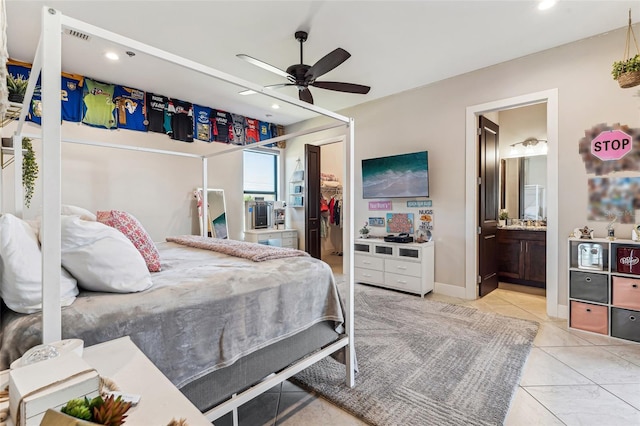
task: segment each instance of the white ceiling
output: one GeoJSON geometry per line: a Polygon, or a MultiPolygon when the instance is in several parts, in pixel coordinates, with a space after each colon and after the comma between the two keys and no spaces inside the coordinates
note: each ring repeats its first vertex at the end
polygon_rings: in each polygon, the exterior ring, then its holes
{"type": "MultiPolygon", "coordinates": [[[[348,94],[311,87],[316,105],[335,111],[584,38],[627,26],[628,9],[636,5],[636,16],[640,11],[637,1],[561,1],[551,10],[538,11],[536,1],[307,1],[152,1],[38,1],[6,0],[8,28],[8,49],[11,58],[32,62],[39,36],[41,9],[45,4],[69,16],[209,66],[260,85],[283,83],[285,79],[237,58],[235,54],[244,53],[282,69],[299,62],[299,46],[293,35],[296,30],[308,30],[309,38],[304,47],[304,63],[311,65],[338,46],[351,53],[351,58],[318,80],[339,81],[372,86],[368,95],[348,94]]],[[[118,62],[110,62],[101,55],[113,46],[95,38],[88,42],[63,36],[63,70],[114,83],[122,84],[280,124],[290,124],[316,115],[285,104],[280,110],[269,109],[274,100],[262,95],[238,96],[241,88],[203,76],[140,54],[130,58],[123,54],[118,62]]],[[[297,88],[288,86],[277,91],[297,98],[297,88]]]]}

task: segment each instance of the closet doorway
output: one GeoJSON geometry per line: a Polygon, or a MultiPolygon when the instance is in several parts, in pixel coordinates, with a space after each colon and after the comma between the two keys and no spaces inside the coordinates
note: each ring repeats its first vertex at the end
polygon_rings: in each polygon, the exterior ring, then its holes
{"type": "MultiPolygon", "coordinates": [[[[309,194],[305,197],[309,200],[307,204],[308,208],[305,212],[305,226],[308,234],[312,229],[315,235],[317,229],[317,238],[305,238],[306,252],[319,254],[319,258],[329,264],[335,274],[343,274],[343,213],[342,209],[344,173],[344,140],[342,137],[316,142],[310,151],[314,152],[319,148],[319,167],[310,164],[306,164],[309,194]],[[312,192],[311,187],[318,181],[318,203],[309,198],[312,192]],[[315,223],[316,217],[319,223],[315,223]]],[[[304,158],[306,162],[315,160],[315,155],[304,158]]]]}

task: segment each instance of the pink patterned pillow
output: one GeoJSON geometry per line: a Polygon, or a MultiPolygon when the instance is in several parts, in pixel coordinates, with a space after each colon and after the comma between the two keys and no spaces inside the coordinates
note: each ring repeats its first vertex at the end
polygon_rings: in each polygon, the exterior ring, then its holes
{"type": "Polygon", "coordinates": [[[143,257],[150,272],[157,272],[161,270],[160,258],[158,250],[148,234],[137,219],[127,212],[115,210],[109,211],[97,211],[97,221],[119,230],[130,240],[143,257]]]}

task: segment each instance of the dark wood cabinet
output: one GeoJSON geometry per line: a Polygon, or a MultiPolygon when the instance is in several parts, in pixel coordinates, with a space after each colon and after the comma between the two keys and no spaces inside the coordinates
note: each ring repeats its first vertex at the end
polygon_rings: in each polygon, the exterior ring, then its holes
{"type": "Polygon", "coordinates": [[[546,288],[546,231],[509,230],[503,229],[497,229],[497,250],[498,274],[500,281],[542,288],[546,288]]]}

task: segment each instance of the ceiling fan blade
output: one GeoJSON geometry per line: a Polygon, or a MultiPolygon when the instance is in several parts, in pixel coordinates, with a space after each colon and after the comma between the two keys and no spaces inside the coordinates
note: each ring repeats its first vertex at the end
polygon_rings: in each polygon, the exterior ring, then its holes
{"type": "MultiPolygon", "coordinates": [[[[264,88],[274,89],[289,86],[295,86],[295,84],[291,83],[282,83],[280,84],[275,84],[264,86],[264,88]]],[[[254,94],[257,92],[256,91],[249,89],[239,92],[240,95],[247,95],[254,94]]]]}
{"type": "Polygon", "coordinates": [[[338,48],[326,55],[318,61],[305,73],[305,81],[312,81],[332,70],[348,59],[351,55],[345,50],[341,48],[338,48]]]}
{"type": "Polygon", "coordinates": [[[299,90],[299,99],[305,102],[312,104],[314,103],[312,94],[311,93],[308,88],[304,88],[304,89],[299,90]]]}
{"type": "Polygon", "coordinates": [[[290,74],[285,71],[278,68],[267,63],[252,57],[245,54],[236,54],[237,57],[266,70],[286,78],[293,82],[295,81],[295,78],[290,74]]]}
{"type": "Polygon", "coordinates": [[[363,94],[367,94],[370,90],[371,87],[357,84],[338,82],[322,81],[317,81],[311,84],[312,86],[321,88],[329,90],[352,93],[363,94]]]}

